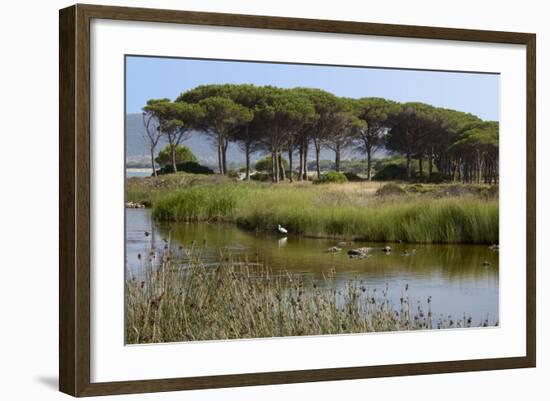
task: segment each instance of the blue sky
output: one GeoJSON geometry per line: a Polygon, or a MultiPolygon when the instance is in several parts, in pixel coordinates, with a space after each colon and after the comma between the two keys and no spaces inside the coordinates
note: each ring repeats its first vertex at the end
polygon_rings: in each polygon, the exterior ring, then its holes
{"type": "Polygon", "coordinates": [[[356,98],[363,97],[381,97],[401,102],[416,101],[472,113],[486,120],[499,120],[499,75],[493,74],[466,73],[344,67],[224,61],[128,56],[126,60],[126,113],[138,113],[149,98],[175,98],[182,92],[202,84],[219,83],[246,83],[284,87],[304,86],[324,89],[337,95],[356,98]]]}

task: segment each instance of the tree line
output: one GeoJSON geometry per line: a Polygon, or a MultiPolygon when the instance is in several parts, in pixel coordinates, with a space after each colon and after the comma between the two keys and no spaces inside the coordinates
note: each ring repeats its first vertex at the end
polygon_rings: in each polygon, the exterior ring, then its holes
{"type": "Polygon", "coordinates": [[[484,121],[472,114],[433,106],[418,102],[400,103],[385,99],[368,97],[359,99],[340,97],[321,89],[300,87],[287,89],[270,86],[257,86],[249,84],[215,84],[200,86],[182,93],[173,101],[166,98],[149,100],[143,108],[143,122],[150,149],[153,172],[156,147],[162,137],[166,138],[170,151],[170,158],[173,171],[177,171],[176,148],[193,133],[199,133],[210,137],[217,149],[219,174],[227,174],[227,150],[230,143],[237,144],[244,154],[246,162],[246,179],[250,178],[252,154],[259,150],[271,156],[271,177],[273,182],[284,180],[308,180],[308,152],[313,148],[317,175],[321,176],[320,157],[322,148],[334,151],[335,170],[340,171],[341,159],[344,152],[350,149],[362,152],[367,159],[367,180],[372,178],[373,157],[376,151],[383,148],[392,153],[406,158],[407,179],[413,179],[413,162],[418,163],[417,171],[429,179],[436,170],[448,179],[469,182],[498,183],[498,146],[499,124],[494,121],[484,121]],[[283,163],[283,155],[288,159],[288,172],[283,163]]]}

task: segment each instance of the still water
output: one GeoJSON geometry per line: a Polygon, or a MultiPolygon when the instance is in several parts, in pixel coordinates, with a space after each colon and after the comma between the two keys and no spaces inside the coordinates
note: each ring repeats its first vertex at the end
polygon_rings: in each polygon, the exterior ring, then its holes
{"type": "Polygon", "coordinates": [[[425,303],[431,295],[434,318],[451,315],[455,318],[472,317],[474,325],[488,319],[491,325],[499,321],[499,263],[498,252],[490,251],[486,245],[434,245],[354,242],[348,246],[342,246],[343,251],[339,253],[326,253],[327,248],[337,245],[341,240],[316,239],[288,236],[283,238],[274,231],[273,235],[244,231],[233,225],[200,223],[192,224],[161,224],[153,222],[148,209],[126,209],[126,263],[129,274],[140,275],[144,270],[143,259],[138,259],[138,254],[146,255],[151,247],[162,248],[169,233],[173,245],[188,247],[194,242],[201,250],[202,260],[206,263],[214,263],[219,260],[220,250],[243,259],[264,262],[274,270],[286,270],[292,273],[305,275],[324,283],[323,275],[334,273],[331,285],[342,288],[350,280],[362,280],[371,289],[381,290],[387,287],[390,300],[397,306],[407,284],[410,301],[425,303]],[[345,252],[350,248],[365,247],[380,248],[386,245],[392,246],[392,252],[388,255],[381,251],[372,251],[372,256],[362,259],[350,259],[345,252]],[[408,251],[409,255],[405,256],[403,251],[408,251]]]}

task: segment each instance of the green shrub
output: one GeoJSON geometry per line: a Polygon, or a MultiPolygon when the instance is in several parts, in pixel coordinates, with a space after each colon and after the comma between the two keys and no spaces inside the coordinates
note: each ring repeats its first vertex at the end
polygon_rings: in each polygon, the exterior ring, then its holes
{"type": "Polygon", "coordinates": [[[388,164],[382,167],[381,169],[377,171],[372,180],[382,181],[397,180],[405,180],[407,177],[407,170],[405,166],[397,164],[388,164]]]}
{"type": "Polygon", "coordinates": [[[379,188],[376,192],[377,197],[378,196],[401,196],[406,194],[406,191],[400,186],[394,183],[388,183],[379,188]]]}
{"type": "Polygon", "coordinates": [[[250,175],[251,180],[263,182],[267,182],[272,180],[272,178],[271,173],[257,172],[255,173],[250,175]]]}
{"type": "MultiPolygon", "coordinates": [[[[271,155],[269,155],[257,161],[255,165],[255,169],[258,171],[263,172],[271,172],[272,170],[272,160],[271,155]]],[[[286,159],[282,158],[282,163],[286,172],[287,168],[288,170],[288,162],[286,159]]]]}
{"type": "Polygon", "coordinates": [[[426,182],[433,183],[442,183],[448,180],[448,178],[444,173],[438,172],[432,172],[431,176],[428,176],[426,180],[426,182]]]}
{"type": "Polygon", "coordinates": [[[326,173],[324,173],[313,181],[314,184],[339,183],[344,183],[348,181],[348,180],[345,174],[340,172],[330,171],[326,173]]]}
{"type": "Polygon", "coordinates": [[[350,172],[344,172],[344,174],[346,178],[349,182],[359,182],[364,181],[364,179],[354,172],[348,171],[350,172]]]}
{"type": "Polygon", "coordinates": [[[227,172],[227,176],[232,179],[239,178],[239,172],[235,170],[228,170],[227,172]]]}
{"type": "MultiPolygon", "coordinates": [[[[180,163],[176,165],[178,172],[183,172],[195,174],[214,174],[213,170],[206,166],[204,166],[196,162],[183,162],[185,163],[180,163]]],[[[156,172],[160,175],[165,174],[169,174],[173,173],[172,165],[166,165],[156,172]]]]}
{"type": "MultiPolygon", "coordinates": [[[[189,162],[197,162],[197,158],[192,152],[189,147],[179,145],[175,147],[176,164],[179,164],[189,162]]],[[[155,160],[156,163],[163,167],[171,164],[170,150],[170,146],[166,145],[159,153],[155,160]]]]}

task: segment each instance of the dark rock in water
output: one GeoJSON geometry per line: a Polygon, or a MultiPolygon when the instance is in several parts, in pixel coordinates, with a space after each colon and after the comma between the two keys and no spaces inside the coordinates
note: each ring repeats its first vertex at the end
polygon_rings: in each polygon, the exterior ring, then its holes
{"type": "Polygon", "coordinates": [[[343,251],[341,250],[343,249],[337,246],[334,246],[329,248],[325,251],[329,253],[335,253],[343,251]]]}
{"type": "Polygon", "coordinates": [[[382,251],[386,253],[390,253],[392,250],[392,248],[390,246],[386,246],[382,248],[382,251]]]}
{"type": "Polygon", "coordinates": [[[371,250],[371,248],[366,247],[362,247],[360,248],[350,249],[347,254],[351,257],[366,257],[371,250]]]}
{"type": "Polygon", "coordinates": [[[145,205],[137,202],[130,202],[132,201],[128,202],[125,205],[126,208],[145,208],[145,205]]]}
{"type": "Polygon", "coordinates": [[[490,262],[486,261],[485,261],[481,264],[484,266],[489,266],[492,264],[490,262]]]}

